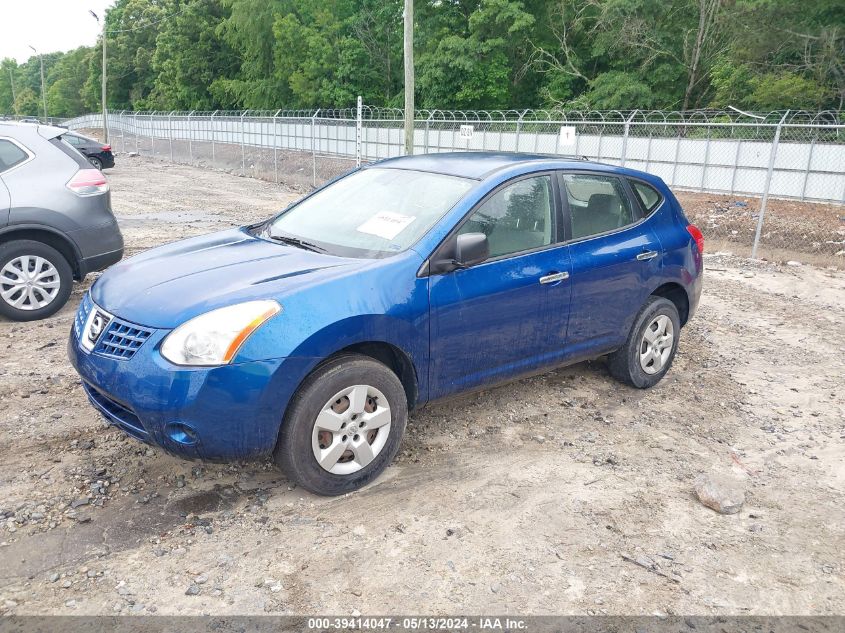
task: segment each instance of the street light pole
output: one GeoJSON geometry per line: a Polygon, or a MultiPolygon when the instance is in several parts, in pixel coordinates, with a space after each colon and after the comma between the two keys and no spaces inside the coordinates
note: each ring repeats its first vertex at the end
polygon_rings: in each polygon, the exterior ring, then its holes
{"type": "MultiPolygon", "coordinates": [[[[106,28],[105,17],[102,22],[102,46],[103,50],[102,65],[102,74],[101,97],[104,142],[109,143],[109,133],[107,113],[107,51],[106,28]]],[[[100,20],[97,14],[90,9],[89,12],[99,24],[100,20]]]]}
{"type": "Polygon", "coordinates": [[[41,89],[41,93],[43,106],[43,114],[45,121],[43,122],[47,123],[47,105],[45,87],[44,67],[43,60],[43,55],[37,51],[32,45],[28,46],[39,56],[40,66],[41,89]]]}

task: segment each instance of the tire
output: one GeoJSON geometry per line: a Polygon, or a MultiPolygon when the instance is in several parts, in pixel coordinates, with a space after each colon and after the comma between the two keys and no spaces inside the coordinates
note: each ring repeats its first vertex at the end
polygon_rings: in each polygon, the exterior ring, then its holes
{"type": "Polygon", "coordinates": [[[676,307],[669,299],[651,295],[635,319],[627,340],[621,348],[608,356],[609,372],[620,381],[634,387],[642,389],[649,388],[658,383],[669,370],[675,357],[680,333],[680,318],[676,307]],[[666,334],[671,334],[671,340],[667,343],[666,334]]]}
{"type": "Polygon", "coordinates": [[[407,398],[402,384],[396,374],[383,364],[366,356],[356,354],[337,357],[320,366],[305,379],[292,399],[284,419],[274,455],[277,464],[293,482],[316,494],[330,496],[343,494],[360,488],[375,479],[392,461],[398,450],[408,417],[407,398]]]}
{"type": "Polygon", "coordinates": [[[102,171],[103,167],[102,161],[98,158],[93,156],[89,157],[88,156],[88,160],[91,165],[95,168],[101,171],[102,171]]]}
{"type": "Polygon", "coordinates": [[[73,279],[71,266],[62,254],[52,247],[41,242],[30,240],[15,240],[0,245],[0,314],[16,321],[33,321],[51,316],[64,306],[72,290],[73,279]],[[28,276],[41,273],[40,278],[26,278],[35,286],[27,286],[22,283],[13,283],[23,280],[24,267],[28,276]]]}

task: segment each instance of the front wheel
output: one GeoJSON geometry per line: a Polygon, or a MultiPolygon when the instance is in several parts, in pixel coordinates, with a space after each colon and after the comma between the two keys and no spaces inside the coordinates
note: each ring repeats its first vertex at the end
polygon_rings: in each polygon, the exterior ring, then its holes
{"type": "Polygon", "coordinates": [[[670,300],[657,296],[651,296],[638,315],[633,324],[627,340],[623,347],[609,355],[609,368],[612,375],[621,381],[634,387],[643,389],[651,387],[661,380],[671,366],[675,356],[680,333],[680,318],[676,307],[670,300]]]}
{"type": "Polygon", "coordinates": [[[345,355],[332,360],[317,368],[303,383],[291,401],[283,423],[275,453],[275,461],[293,481],[312,492],[323,495],[338,495],[358,489],[375,479],[390,463],[397,453],[407,420],[407,401],[404,389],[396,374],[383,364],[363,355],[345,355]]]}

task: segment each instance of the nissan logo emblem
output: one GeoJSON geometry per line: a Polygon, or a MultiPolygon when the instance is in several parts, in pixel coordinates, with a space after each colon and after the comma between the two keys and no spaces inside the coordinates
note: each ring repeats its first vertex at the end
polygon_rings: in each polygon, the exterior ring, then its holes
{"type": "Polygon", "coordinates": [[[92,320],[88,334],[88,337],[91,342],[96,342],[96,341],[102,332],[106,324],[104,317],[98,313],[92,320]]]}

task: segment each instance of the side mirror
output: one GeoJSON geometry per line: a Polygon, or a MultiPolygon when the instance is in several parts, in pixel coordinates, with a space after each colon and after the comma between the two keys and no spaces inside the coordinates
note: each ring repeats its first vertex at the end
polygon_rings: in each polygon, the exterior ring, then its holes
{"type": "Polygon", "coordinates": [[[469,233],[458,236],[443,246],[438,254],[438,259],[430,261],[429,274],[441,274],[468,267],[482,262],[489,258],[489,244],[487,236],[482,233],[469,233]]]}
{"type": "Polygon", "coordinates": [[[466,267],[480,263],[489,258],[489,244],[487,236],[483,233],[466,233],[458,236],[456,241],[455,250],[455,261],[458,267],[466,267]]]}

